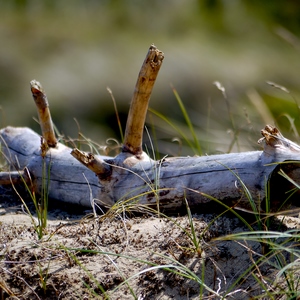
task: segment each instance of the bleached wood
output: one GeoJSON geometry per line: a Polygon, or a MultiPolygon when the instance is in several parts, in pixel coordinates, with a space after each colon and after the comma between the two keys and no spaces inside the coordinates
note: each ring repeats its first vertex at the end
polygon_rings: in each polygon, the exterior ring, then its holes
{"type": "MultiPolygon", "coordinates": [[[[141,160],[128,153],[122,153],[115,158],[102,156],[96,156],[100,161],[104,161],[111,169],[111,174],[100,178],[70,155],[71,149],[59,143],[56,148],[50,148],[45,158],[47,167],[50,168],[50,181],[49,194],[51,198],[88,207],[91,207],[90,188],[94,197],[101,205],[110,206],[117,201],[129,199],[133,197],[140,203],[156,207],[158,200],[161,208],[166,211],[175,211],[183,207],[185,197],[191,206],[198,206],[201,211],[201,204],[211,201],[202,193],[210,195],[222,201],[248,209],[250,205],[244,195],[243,189],[236,175],[242,180],[252,194],[257,203],[265,197],[265,183],[273,177],[279,162],[294,160],[298,162],[281,165],[283,169],[295,180],[299,182],[299,162],[300,155],[299,146],[281,136],[279,132],[270,127],[263,131],[265,147],[263,151],[257,151],[197,157],[183,157],[167,158],[161,161],[153,161],[147,155],[143,154],[141,160]]],[[[14,159],[11,163],[12,171],[17,161],[24,167],[25,163],[30,173],[37,194],[41,191],[43,173],[42,169],[43,159],[40,154],[40,139],[38,135],[28,128],[18,128],[8,127],[0,131],[0,138],[5,157],[14,159]]]]}
{"type": "Polygon", "coordinates": [[[140,72],[130,109],[122,152],[116,157],[98,156],[75,149],[73,150],[56,141],[52,125],[47,99],[39,83],[35,81],[31,82],[34,99],[42,100],[42,105],[38,106],[40,121],[42,129],[43,139],[29,128],[20,128],[8,127],[0,130],[0,140],[2,152],[8,164],[10,172],[0,173],[0,184],[10,184],[13,177],[15,183],[21,182],[20,177],[26,174],[26,180],[37,193],[41,193],[43,180],[49,181],[49,198],[89,207],[94,203],[94,198],[101,205],[108,207],[119,201],[130,200],[157,208],[159,203],[160,210],[171,211],[176,211],[185,206],[185,198],[191,206],[203,209],[203,204],[211,202],[210,196],[228,204],[250,209],[249,201],[245,195],[245,185],[258,206],[265,197],[265,188],[267,184],[272,186],[271,200],[280,205],[286,198],[279,196],[295,186],[287,180],[277,174],[282,170],[296,182],[300,182],[300,146],[284,138],[276,128],[267,125],[261,132],[264,137],[259,141],[264,146],[264,151],[257,151],[197,157],[183,157],[165,158],[160,161],[154,161],[142,151],[142,135],[148,103],[155,80],[163,59],[163,53],[154,46],[151,46],[140,72]]]}
{"type": "Polygon", "coordinates": [[[106,163],[99,157],[96,156],[91,153],[86,153],[76,148],[71,151],[71,155],[79,161],[89,169],[97,175],[101,177],[102,176],[108,177],[111,173],[111,167],[106,163]]]}
{"type": "MultiPolygon", "coordinates": [[[[48,152],[45,158],[47,171],[50,167],[50,177],[49,194],[50,198],[81,205],[86,207],[90,206],[90,188],[93,194],[96,198],[101,187],[96,176],[93,172],[86,168],[74,158],[70,155],[71,149],[58,142],[57,148],[49,148],[48,152]]],[[[0,139],[3,152],[12,171],[18,169],[22,169],[26,166],[30,172],[34,189],[36,193],[40,193],[42,189],[43,167],[43,159],[40,152],[40,136],[28,128],[20,128],[8,127],[0,131],[0,139]]]]}

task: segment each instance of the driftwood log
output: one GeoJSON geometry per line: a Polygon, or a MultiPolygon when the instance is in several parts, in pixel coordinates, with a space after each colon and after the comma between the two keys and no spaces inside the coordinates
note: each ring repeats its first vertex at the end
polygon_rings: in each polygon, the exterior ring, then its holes
{"type": "Polygon", "coordinates": [[[271,186],[271,199],[275,207],[279,207],[288,196],[287,192],[295,187],[300,178],[300,147],[282,136],[276,128],[268,125],[261,132],[263,136],[260,140],[264,151],[256,151],[197,157],[167,157],[156,162],[142,151],[142,137],[146,114],[152,89],[165,55],[152,44],[148,52],[139,74],[132,101],[127,122],[124,142],[121,153],[115,157],[100,156],[67,147],[56,140],[52,124],[47,97],[40,84],[35,80],[31,82],[31,91],[37,106],[42,132],[42,137],[28,128],[6,127],[0,131],[1,150],[8,163],[10,171],[0,173],[0,184],[19,184],[25,181],[37,193],[41,193],[43,182],[48,182],[49,198],[89,207],[94,203],[107,207],[114,205],[118,201],[131,200],[140,204],[147,205],[155,208],[159,207],[161,211],[178,211],[185,205],[185,198],[191,207],[198,207],[200,211],[204,204],[212,202],[211,196],[229,205],[234,205],[246,209],[250,208],[249,200],[246,196],[245,186],[259,206],[266,197],[266,187],[271,186]],[[289,176],[290,180],[284,178],[282,174],[289,176]]]}

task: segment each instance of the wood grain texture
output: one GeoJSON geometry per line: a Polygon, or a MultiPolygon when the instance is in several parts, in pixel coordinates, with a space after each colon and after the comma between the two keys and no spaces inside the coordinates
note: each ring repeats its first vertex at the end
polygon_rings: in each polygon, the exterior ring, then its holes
{"type": "Polygon", "coordinates": [[[42,184],[42,165],[45,160],[50,175],[49,197],[55,199],[88,207],[92,206],[90,195],[100,204],[108,207],[119,201],[131,199],[139,203],[156,207],[158,201],[162,210],[167,211],[175,211],[183,207],[185,197],[191,206],[195,207],[211,201],[205,194],[212,196],[231,205],[236,205],[249,209],[250,207],[241,182],[243,182],[257,202],[262,201],[265,196],[265,183],[270,180],[282,169],[295,180],[299,182],[299,163],[300,153],[297,145],[282,137],[275,143],[277,137],[272,136],[266,141],[264,151],[256,151],[197,157],[181,157],[167,158],[160,161],[154,161],[144,154],[139,159],[134,155],[124,152],[115,157],[96,156],[99,160],[104,161],[111,169],[111,173],[106,176],[98,176],[74,158],[71,154],[71,149],[59,143],[56,148],[50,148],[45,158],[40,156],[40,137],[30,129],[8,127],[0,131],[0,136],[3,151],[13,171],[18,160],[20,170],[26,166],[30,173],[36,192],[40,193],[42,184]],[[278,165],[279,162],[294,161],[289,163],[278,165]]]}
{"type": "Polygon", "coordinates": [[[30,83],[32,95],[36,105],[41,129],[42,131],[42,135],[45,141],[45,144],[50,147],[55,147],[57,143],[57,142],[54,131],[53,124],[51,117],[48,100],[46,95],[41,85],[38,81],[34,80],[33,79],[30,83]]]}
{"type": "Polygon", "coordinates": [[[145,122],[148,106],[153,87],[164,58],[163,52],[159,50],[153,45],[151,45],[144,61],[140,70],[134,91],[132,99],[128,116],[127,121],[124,139],[123,150],[129,152],[133,154],[138,155],[142,154],[142,141],[145,122]]]}

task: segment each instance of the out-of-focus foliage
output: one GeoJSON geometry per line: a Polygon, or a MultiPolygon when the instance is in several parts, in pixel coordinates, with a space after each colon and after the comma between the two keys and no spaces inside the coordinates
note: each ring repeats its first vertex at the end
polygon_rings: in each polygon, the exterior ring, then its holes
{"type": "Polygon", "coordinates": [[[300,11],[300,2],[291,0],[281,1],[276,0],[274,1],[270,1],[248,0],[244,0],[245,6],[248,10],[258,18],[261,18],[266,23],[271,26],[278,25],[284,26],[287,30],[295,33],[299,33],[300,29],[300,21],[299,17],[300,11]]]}
{"type": "MultiPolygon", "coordinates": [[[[174,85],[186,107],[205,152],[228,151],[237,151],[256,148],[256,141],[259,137],[259,130],[268,122],[275,123],[291,138],[297,138],[296,129],[300,126],[298,103],[299,97],[300,3],[291,0],[279,1],[233,0],[229,1],[213,0],[192,0],[188,1],[174,0],[154,1],[94,0],[46,0],[42,1],[26,0],[0,0],[0,102],[2,109],[0,125],[29,126],[38,131],[38,126],[32,119],[36,114],[29,88],[29,81],[35,79],[40,80],[48,95],[54,121],[58,128],[67,135],[76,136],[78,128],[73,118],[77,119],[84,134],[100,143],[109,137],[119,138],[117,124],[111,99],[105,87],[110,86],[114,94],[124,126],[131,97],[139,70],[149,45],[153,43],[165,53],[165,60],[157,80],[151,101],[151,107],[162,113],[189,135],[170,85],[174,85]],[[290,93],[265,83],[267,80],[285,86],[290,93]],[[219,81],[225,89],[227,97],[214,85],[213,81],[219,81]],[[239,142],[231,146],[236,137],[239,142]],[[296,127],[290,125],[294,118],[296,127]]],[[[148,128],[154,128],[162,152],[177,154],[177,146],[166,143],[178,134],[162,120],[150,114],[148,128]]],[[[190,150],[183,147],[181,154],[187,154],[190,150]]]]}

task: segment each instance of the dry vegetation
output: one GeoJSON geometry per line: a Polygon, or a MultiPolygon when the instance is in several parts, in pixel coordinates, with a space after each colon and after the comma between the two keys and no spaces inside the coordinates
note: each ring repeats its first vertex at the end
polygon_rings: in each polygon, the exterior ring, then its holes
{"type": "MultiPolygon", "coordinates": [[[[160,0],[150,9],[143,4],[124,7],[122,1],[114,1],[121,6],[104,6],[93,1],[88,4],[71,5],[52,0],[48,7],[29,5],[20,7],[8,5],[1,32],[5,45],[1,49],[0,67],[5,75],[3,82],[2,104],[7,118],[2,117],[1,124],[26,125],[25,121],[37,127],[32,121],[33,109],[25,112],[19,102],[27,93],[28,73],[44,77],[54,93],[54,114],[58,127],[66,132],[72,128],[77,129],[72,120],[76,116],[91,138],[99,141],[115,134],[111,120],[116,123],[115,111],[109,120],[107,104],[112,107],[105,85],[112,87],[118,101],[126,112],[132,86],[140,60],[134,57],[130,44],[139,49],[153,40],[163,41],[170,52],[162,82],[154,97],[160,112],[168,112],[172,124],[176,123],[185,135],[189,129],[180,110],[173,105],[174,95],[170,92],[169,83],[173,82],[183,95],[196,130],[196,144],[189,145],[181,144],[184,136],[179,139],[180,154],[191,153],[201,138],[204,152],[211,152],[253,149],[256,145],[256,132],[272,119],[299,138],[296,127],[299,122],[298,91],[292,93],[261,84],[265,78],[286,84],[294,90],[298,83],[299,39],[295,36],[287,42],[292,33],[281,23],[264,24],[257,16],[251,16],[244,5],[233,6],[236,13],[232,15],[232,5],[214,6],[199,11],[191,4],[186,11],[179,0],[171,11],[168,5],[159,7],[160,0]],[[235,87],[226,92],[228,99],[211,85],[216,79],[235,87]],[[184,57],[178,44],[185,45],[186,52],[184,57]],[[117,76],[120,80],[112,86],[117,76]],[[66,110],[69,114],[67,119],[64,114],[66,110]]],[[[154,212],[136,215],[121,209],[94,217],[92,211],[49,200],[48,223],[40,240],[24,205],[28,206],[31,214],[36,218],[34,205],[26,193],[22,191],[23,203],[14,191],[0,186],[0,299],[235,299],[300,299],[300,282],[299,219],[295,210],[293,217],[269,218],[247,214],[198,210],[191,215],[159,216],[154,212]]],[[[159,144],[178,136],[178,131],[167,129],[165,119],[155,118],[148,123],[158,131],[159,144]]],[[[170,154],[173,148],[168,144],[163,151],[170,154]]],[[[153,108],[151,117],[157,116],[153,108]]]]}
{"type": "MultiPolygon", "coordinates": [[[[188,215],[174,217],[158,217],[154,215],[134,216],[125,212],[120,215],[109,215],[96,218],[85,218],[90,212],[78,207],[68,208],[64,204],[54,202],[49,205],[49,223],[42,240],[38,240],[30,219],[21,209],[20,201],[12,195],[10,190],[2,191],[0,216],[0,291],[1,299],[176,299],[239,299],[249,299],[255,295],[267,299],[287,299],[281,293],[287,294],[286,281],[282,282],[282,277],[277,277],[279,269],[274,253],[262,257],[262,245],[256,241],[225,240],[224,236],[249,231],[243,222],[229,213],[222,215],[207,212],[194,214],[191,223],[188,215]],[[194,231],[199,242],[197,250],[192,240],[194,231]]],[[[292,262],[294,258],[286,251],[281,251],[282,262],[292,262]]],[[[271,226],[276,229],[287,230],[286,226],[280,226],[278,221],[271,226]]],[[[284,244],[287,250],[292,244],[297,247],[296,241],[284,244]]],[[[298,284],[296,271],[293,283],[298,284]]],[[[297,222],[289,225],[297,228],[297,222]]],[[[27,204],[33,209],[30,200],[27,204]]],[[[249,223],[254,221],[248,218],[249,223]]]]}

